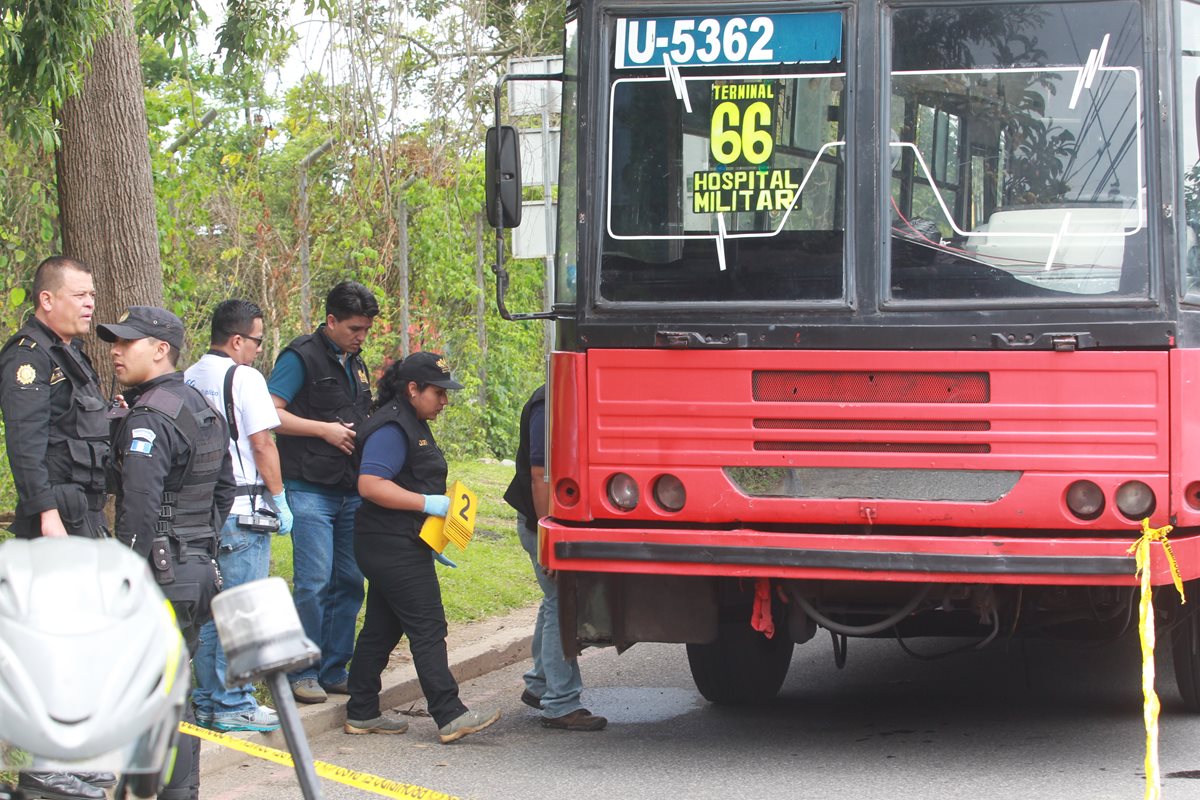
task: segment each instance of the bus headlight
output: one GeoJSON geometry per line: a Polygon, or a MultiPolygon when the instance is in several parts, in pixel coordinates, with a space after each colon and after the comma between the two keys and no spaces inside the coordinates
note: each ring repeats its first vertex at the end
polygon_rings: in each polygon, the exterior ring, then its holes
{"type": "Polygon", "coordinates": [[[608,481],[607,492],[610,502],[619,509],[627,511],[632,510],[637,506],[639,499],[639,490],[636,481],[630,476],[624,473],[616,473],[610,477],[608,481]]]}
{"type": "Polygon", "coordinates": [[[1135,520],[1145,518],[1155,510],[1156,500],[1152,489],[1146,484],[1140,481],[1129,481],[1119,487],[1115,495],[1115,502],[1122,515],[1135,520]]]}
{"type": "Polygon", "coordinates": [[[1092,520],[1098,518],[1104,509],[1104,496],[1097,484],[1088,480],[1080,480],[1072,483],[1068,488],[1066,496],[1066,502],[1068,507],[1074,515],[1083,520],[1092,520]]]}
{"type": "Polygon", "coordinates": [[[655,480],[653,488],[653,496],[656,503],[666,511],[677,512],[682,509],[686,501],[686,491],[680,479],[670,474],[664,474],[655,480]]]}

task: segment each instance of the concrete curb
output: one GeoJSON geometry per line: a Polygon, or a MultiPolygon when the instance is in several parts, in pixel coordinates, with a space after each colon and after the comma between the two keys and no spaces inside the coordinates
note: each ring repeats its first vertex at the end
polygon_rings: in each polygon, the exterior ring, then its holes
{"type": "MultiPolygon", "coordinates": [[[[528,658],[537,610],[536,605],[497,618],[455,627],[447,637],[450,667],[456,679],[461,683],[528,658]]],[[[411,662],[387,669],[382,676],[381,708],[385,710],[424,699],[411,662]]],[[[299,706],[300,716],[306,735],[309,739],[331,730],[340,729],[345,719],[346,696],[332,695],[325,703],[299,706]]],[[[257,761],[241,753],[205,740],[201,748],[201,776],[233,766],[257,761]]],[[[288,749],[281,729],[270,733],[245,732],[228,734],[237,738],[283,750],[288,749]]],[[[400,651],[407,655],[405,645],[401,644],[400,651]]]]}

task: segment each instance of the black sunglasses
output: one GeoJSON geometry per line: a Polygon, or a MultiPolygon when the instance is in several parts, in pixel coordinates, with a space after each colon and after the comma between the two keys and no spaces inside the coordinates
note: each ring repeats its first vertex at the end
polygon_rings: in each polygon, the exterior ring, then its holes
{"type": "Polygon", "coordinates": [[[239,333],[238,335],[243,338],[251,340],[255,342],[257,346],[262,346],[264,341],[265,337],[257,337],[246,334],[239,333]]]}

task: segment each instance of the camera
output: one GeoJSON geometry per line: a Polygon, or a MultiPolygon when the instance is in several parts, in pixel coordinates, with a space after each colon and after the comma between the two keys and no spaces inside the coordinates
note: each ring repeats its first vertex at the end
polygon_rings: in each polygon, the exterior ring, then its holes
{"type": "Polygon", "coordinates": [[[277,532],[281,526],[280,520],[276,516],[260,513],[254,513],[252,514],[244,514],[238,515],[236,521],[239,528],[259,532],[277,532]]]}

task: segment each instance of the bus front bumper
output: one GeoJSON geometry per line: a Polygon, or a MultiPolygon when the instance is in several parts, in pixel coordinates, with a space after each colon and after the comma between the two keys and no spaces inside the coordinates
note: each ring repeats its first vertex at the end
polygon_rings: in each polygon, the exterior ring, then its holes
{"type": "MultiPolygon", "coordinates": [[[[1127,538],[1036,537],[878,535],[772,532],[743,528],[730,530],[574,527],[544,517],[539,524],[540,563],[553,570],[645,574],[783,578],[864,581],[1074,585],[1132,585],[1136,583],[1134,556],[1128,551],[1140,534],[1132,528],[1127,538]]],[[[1200,531],[1189,530],[1169,538],[1184,581],[1200,577],[1200,531]]],[[[1151,557],[1152,584],[1167,585],[1172,579],[1162,544],[1153,543],[1151,557]]]]}

